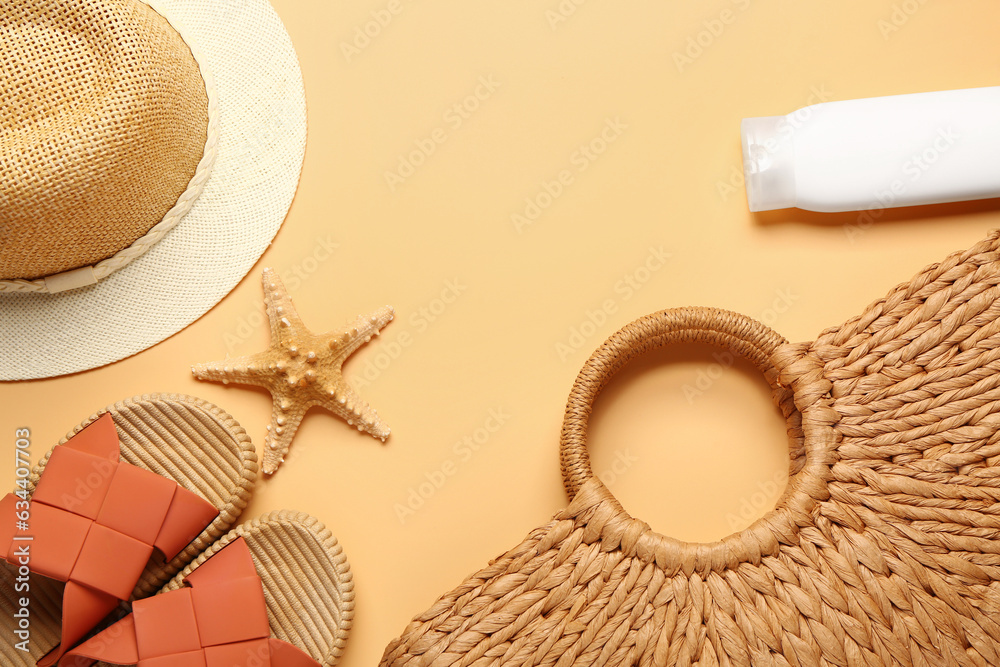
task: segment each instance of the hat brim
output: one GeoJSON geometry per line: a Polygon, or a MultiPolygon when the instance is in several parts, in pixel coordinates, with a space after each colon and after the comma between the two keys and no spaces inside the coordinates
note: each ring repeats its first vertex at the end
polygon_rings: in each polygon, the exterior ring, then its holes
{"type": "Polygon", "coordinates": [[[0,298],[0,381],[46,378],[92,369],[141,352],[188,326],[226,296],[247,274],[274,238],[287,214],[299,182],[306,144],[306,106],[302,77],[294,47],[280,19],[267,0],[145,0],[149,5],[168,18],[197,50],[200,64],[212,74],[218,95],[220,131],[217,156],[209,179],[191,211],[149,251],[97,284],[58,294],[8,294],[0,298]]]}

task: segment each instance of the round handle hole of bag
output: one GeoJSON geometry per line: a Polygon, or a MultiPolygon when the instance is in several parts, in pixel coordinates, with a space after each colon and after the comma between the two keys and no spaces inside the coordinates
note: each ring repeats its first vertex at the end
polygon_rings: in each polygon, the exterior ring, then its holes
{"type": "Polygon", "coordinates": [[[812,368],[813,360],[768,327],[744,315],[713,308],[680,308],[653,313],[628,324],[605,341],[590,357],[578,375],[568,400],[562,429],[560,454],[564,483],[572,502],[569,511],[588,523],[587,535],[592,538],[606,533],[612,542],[627,541],[629,550],[669,567],[705,573],[734,567],[778,552],[780,544],[794,542],[799,528],[813,524],[812,512],[818,503],[829,498],[828,484],[838,438],[831,424],[835,414],[825,400],[822,375],[812,368]],[[776,506],[745,528],[713,542],[688,542],[656,532],[645,523],[630,516],[594,472],[587,447],[587,431],[595,399],[616,374],[632,360],[659,348],[680,343],[705,343],[748,359],[775,391],[775,401],[787,421],[792,445],[790,479],[776,506]],[[778,382],[778,364],[795,371],[795,391],[778,382]],[[795,452],[797,442],[801,442],[801,454],[795,452]]]}
{"type": "Polygon", "coordinates": [[[594,473],[633,516],[640,517],[658,532],[688,542],[712,542],[746,528],[774,508],[786,489],[790,471],[801,467],[803,451],[795,432],[798,424],[789,425],[774,401],[773,391],[758,369],[743,357],[705,343],[681,343],[652,350],[632,360],[613,377],[595,401],[588,428],[588,446],[594,473]]]}

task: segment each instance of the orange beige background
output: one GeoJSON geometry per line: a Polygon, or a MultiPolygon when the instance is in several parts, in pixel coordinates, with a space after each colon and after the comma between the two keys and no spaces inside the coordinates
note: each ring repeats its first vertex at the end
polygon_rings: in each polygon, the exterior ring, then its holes
{"type": "MultiPolygon", "coordinates": [[[[874,219],[857,214],[749,213],[742,184],[739,126],[742,117],[785,114],[812,102],[1000,84],[1000,5],[989,0],[854,0],[826,3],[725,0],[674,2],[575,0],[476,2],[409,0],[272,0],[300,54],[309,104],[309,146],[297,199],[273,246],[228,298],[184,331],[146,352],[104,368],[60,379],[0,384],[0,483],[12,484],[14,428],[30,427],[36,459],[90,412],[129,395],[155,391],[200,395],[234,414],[260,447],[271,403],[264,391],[194,381],[190,363],[255,352],[267,344],[259,276],[264,265],[280,271],[308,327],[324,331],[385,303],[396,306],[397,320],[349,361],[346,374],[394,430],[384,446],[322,411],[308,414],[284,467],[259,486],[245,518],[286,506],[314,513],[338,535],[353,567],[357,590],[356,622],[341,665],[373,665],[410,618],[566,504],[559,474],[558,437],[566,396],[581,365],[603,339],[636,317],[671,306],[706,305],[741,311],[799,342],[839,324],[926,265],[974,243],[1000,223],[1000,200],[894,210],[874,219]]],[[[662,532],[693,541],[713,540],[745,526],[772,507],[784,485],[788,442],[763,380],[746,364],[720,364],[710,348],[691,346],[662,351],[632,365],[601,395],[590,434],[595,466],[628,510],[662,532]]]]}

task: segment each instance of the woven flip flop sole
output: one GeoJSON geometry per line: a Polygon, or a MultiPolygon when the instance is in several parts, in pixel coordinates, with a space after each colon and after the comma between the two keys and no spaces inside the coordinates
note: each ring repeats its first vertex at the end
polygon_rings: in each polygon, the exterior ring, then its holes
{"type": "MultiPolygon", "coordinates": [[[[118,431],[122,460],[176,481],[189,490],[202,496],[220,510],[218,517],[176,557],[168,562],[156,556],[149,562],[133,592],[135,598],[148,597],[216,540],[230,529],[248,503],[258,470],[256,451],[243,428],[227,412],[201,399],[177,394],[148,394],[121,401],[90,416],[61,440],[62,444],[106,412],[110,413],[118,431]]],[[[4,665],[30,665],[56,645],[60,640],[62,583],[32,575],[29,580],[30,592],[18,591],[17,573],[13,567],[5,564],[6,571],[0,571],[0,630],[3,634],[0,650],[4,665]],[[17,649],[14,639],[19,620],[12,615],[21,606],[14,603],[28,595],[30,639],[27,653],[17,649]]],[[[51,450],[36,465],[29,478],[29,492],[33,490],[51,455],[51,450]]]]}
{"type": "Polygon", "coordinates": [[[213,555],[235,539],[243,537],[249,548],[263,585],[271,629],[275,636],[304,650],[325,667],[332,667],[341,656],[352,623],[354,608],[354,586],[349,564],[335,536],[316,518],[304,513],[279,509],[236,527],[193,561],[164,587],[164,592],[183,587],[183,578],[213,555]]]}

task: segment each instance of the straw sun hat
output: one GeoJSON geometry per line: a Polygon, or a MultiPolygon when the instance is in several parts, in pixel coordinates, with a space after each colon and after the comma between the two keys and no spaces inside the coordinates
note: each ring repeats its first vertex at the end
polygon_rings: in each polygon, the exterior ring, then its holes
{"type": "Polygon", "coordinates": [[[277,233],[297,187],[305,148],[306,114],[302,80],[295,52],[278,16],[265,0],[9,0],[0,6],[0,380],[42,378],[90,369],[136,354],[182,329],[215,305],[246,275],[277,233]]]}

